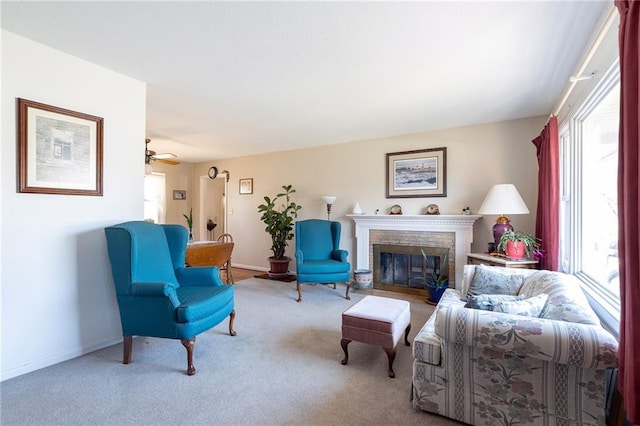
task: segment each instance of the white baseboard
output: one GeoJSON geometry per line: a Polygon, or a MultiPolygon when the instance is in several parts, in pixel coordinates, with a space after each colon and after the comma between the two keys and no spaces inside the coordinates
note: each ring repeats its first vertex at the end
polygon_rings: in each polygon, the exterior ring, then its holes
{"type": "Polygon", "coordinates": [[[87,354],[100,349],[117,344],[122,342],[122,337],[97,344],[85,348],[81,348],[45,359],[30,363],[1,372],[0,382],[7,380],[44,368],[87,354]]]}
{"type": "MultiPolygon", "coordinates": [[[[242,264],[232,263],[232,267],[243,269],[255,270],[264,272],[268,272],[270,268],[266,267],[262,267],[250,265],[246,265],[242,264]]],[[[294,270],[293,270],[289,272],[294,274],[298,273],[294,270]]]]}
{"type": "Polygon", "coordinates": [[[232,267],[237,268],[253,270],[261,271],[266,272],[270,269],[266,267],[261,267],[250,265],[239,264],[234,262],[232,262],[232,267]]]}

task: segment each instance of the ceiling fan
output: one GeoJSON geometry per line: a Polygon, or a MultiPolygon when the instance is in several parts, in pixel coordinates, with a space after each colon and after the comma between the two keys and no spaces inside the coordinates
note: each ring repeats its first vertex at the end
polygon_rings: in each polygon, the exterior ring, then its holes
{"type": "Polygon", "coordinates": [[[148,149],[148,145],[151,141],[148,137],[145,141],[145,163],[147,172],[151,167],[151,161],[157,161],[165,164],[172,165],[177,165],[181,163],[175,161],[169,159],[171,158],[176,158],[177,155],[170,153],[162,153],[158,154],[154,151],[148,149]]]}

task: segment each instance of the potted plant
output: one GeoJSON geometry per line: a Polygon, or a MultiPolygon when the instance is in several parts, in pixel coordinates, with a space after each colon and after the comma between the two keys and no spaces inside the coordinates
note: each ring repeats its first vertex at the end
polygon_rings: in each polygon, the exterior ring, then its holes
{"type": "Polygon", "coordinates": [[[520,259],[524,257],[530,258],[532,254],[540,251],[539,240],[534,236],[530,234],[527,234],[521,231],[507,230],[502,236],[498,247],[498,251],[504,251],[508,258],[516,259],[520,259]]]}
{"type": "Polygon", "coordinates": [[[185,218],[188,226],[189,234],[188,242],[190,243],[193,242],[193,235],[192,230],[193,222],[192,211],[192,207],[189,212],[189,215],[183,214],[183,215],[185,218]]]}
{"type": "MultiPolygon", "coordinates": [[[[448,275],[449,269],[448,256],[449,252],[448,248],[444,255],[440,256],[440,264],[437,270],[434,267],[434,272],[432,272],[431,276],[425,279],[425,286],[428,291],[428,297],[427,302],[433,304],[437,304],[445,291],[449,286],[449,279],[448,275]]],[[[422,255],[426,266],[428,258],[424,251],[421,248],[422,255]]]]}
{"type": "Polygon", "coordinates": [[[273,256],[269,257],[271,267],[269,274],[272,278],[288,274],[288,268],[291,258],[285,256],[285,250],[288,245],[288,241],[292,240],[293,236],[294,220],[297,216],[298,211],[303,207],[290,200],[290,195],[296,192],[291,185],[282,185],[284,192],[279,193],[272,199],[266,195],[264,198],[264,203],[258,206],[258,212],[262,212],[261,220],[266,224],[265,231],[271,236],[273,256]]]}

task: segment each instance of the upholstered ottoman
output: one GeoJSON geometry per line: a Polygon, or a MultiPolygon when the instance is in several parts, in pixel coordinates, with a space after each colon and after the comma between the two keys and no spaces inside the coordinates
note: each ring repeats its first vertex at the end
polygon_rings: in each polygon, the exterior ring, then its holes
{"type": "Polygon", "coordinates": [[[381,346],[387,354],[388,360],[388,376],[394,378],[393,364],[396,353],[395,349],[404,332],[405,345],[409,347],[408,335],[411,327],[410,322],[410,302],[375,296],[366,296],[360,301],[342,313],[342,336],[341,345],[345,355],[342,364],[346,365],[348,361],[348,344],[353,341],[381,346]]]}

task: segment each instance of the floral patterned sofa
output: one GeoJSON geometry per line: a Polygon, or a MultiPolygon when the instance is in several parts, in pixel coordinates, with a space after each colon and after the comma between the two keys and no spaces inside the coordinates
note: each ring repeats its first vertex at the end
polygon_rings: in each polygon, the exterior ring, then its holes
{"type": "Polygon", "coordinates": [[[483,265],[465,265],[461,289],[447,289],[432,315],[415,338],[413,348],[413,406],[472,425],[605,425],[605,370],[617,367],[617,341],[601,325],[581,290],[575,277],[557,272],[490,267],[483,265]]]}

